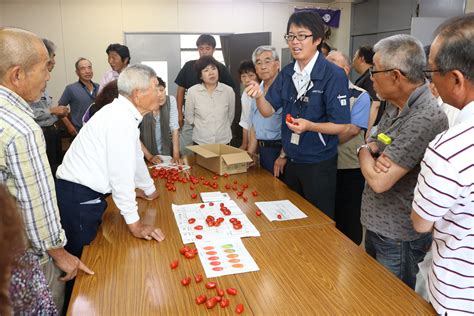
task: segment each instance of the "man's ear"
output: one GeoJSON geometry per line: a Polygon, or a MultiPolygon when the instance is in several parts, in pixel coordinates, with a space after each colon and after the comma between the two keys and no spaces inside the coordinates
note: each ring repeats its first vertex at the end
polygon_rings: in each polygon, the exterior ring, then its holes
{"type": "Polygon", "coordinates": [[[22,79],[23,81],[25,77],[25,73],[24,71],[20,66],[14,66],[8,70],[6,76],[10,83],[15,87],[19,87],[21,85],[22,79]]]}
{"type": "Polygon", "coordinates": [[[465,97],[466,92],[469,91],[468,82],[463,73],[458,70],[453,70],[448,72],[445,76],[448,76],[448,82],[451,87],[452,95],[457,99],[463,100],[465,97]]]}

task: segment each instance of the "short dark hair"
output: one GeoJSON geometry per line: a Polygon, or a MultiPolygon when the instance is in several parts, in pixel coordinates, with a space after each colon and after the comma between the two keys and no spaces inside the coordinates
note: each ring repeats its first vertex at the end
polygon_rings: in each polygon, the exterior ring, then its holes
{"type": "Polygon", "coordinates": [[[317,13],[310,11],[306,11],[302,11],[294,12],[290,17],[288,21],[287,26],[286,33],[288,33],[290,28],[291,24],[293,24],[300,27],[304,27],[310,30],[313,36],[313,42],[319,38],[324,41],[325,37],[325,30],[324,23],[321,17],[317,13]]]}
{"type": "Polygon", "coordinates": [[[357,53],[357,57],[363,57],[364,61],[368,64],[373,65],[373,57],[375,53],[374,52],[372,47],[370,46],[362,46],[358,48],[357,53]]]}
{"type": "Polygon", "coordinates": [[[325,48],[328,52],[328,53],[332,51],[332,49],[324,40],[321,44],[321,48],[325,48]]]}
{"type": "Polygon", "coordinates": [[[164,87],[162,88],[166,88],[166,84],[162,78],[158,76],[157,75],[158,85],[164,87]]]}
{"type": "Polygon", "coordinates": [[[474,47],[474,13],[470,13],[462,16],[455,17],[448,20],[442,24],[436,29],[435,34],[441,40],[438,52],[434,60],[437,67],[442,70],[441,73],[443,74],[450,70],[459,70],[469,81],[474,82],[474,59],[473,55],[474,47]]]}
{"type": "Polygon", "coordinates": [[[198,47],[202,45],[208,45],[214,48],[216,47],[216,41],[214,37],[212,35],[208,34],[203,34],[199,36],[196,42],[196,46],[198,47]]]}
{"type": "Polygon", "coordinates": [[[117,80],[113,80],[104,86],[104,87],[101,91],[96,97],[94,102],[90,109],[89,113],[91,117],[104,106],[110,103],[116,98],[118,97],[119,93],[118,91],[117,80]]]}
{"type": "Polygon", "coordinates": [[[48,52],[48,55],[51,56],[55,54],[56,49],[56,45],[51,41],[45,38],[42,40],[48,52]]]}
{"type": "Polygon", "coordinates": [[[239,75],[241,75],[248,72],[252,72],[256,74],[256,70],[254,65],[252,61],[250,60],[244,60],[240,63],[238,71],[239,75]]]}
{"type": "Polygon", "coordinates": [[[214,65],[217,69],[220,78],[220,74],[219,63],[214,57],[210,56],[204,56],[199,59],[195,63],[194,67],[197,77],[200,82],[202,82],[201,75],[202,70],[208,66],[210,65],[214,65]]]}
{"type": "Polygon", "coordinates": [[[115,43],[113,44],[111,44],[107,47],[106,52],[108,54],[111,52],[116,52],[121,58],[122,62],[125,62],[125,59],[129,58],[128,59],[127,64],[129,64],[131,59],[129,49],[127,46],[121,44],[115,43]]]}

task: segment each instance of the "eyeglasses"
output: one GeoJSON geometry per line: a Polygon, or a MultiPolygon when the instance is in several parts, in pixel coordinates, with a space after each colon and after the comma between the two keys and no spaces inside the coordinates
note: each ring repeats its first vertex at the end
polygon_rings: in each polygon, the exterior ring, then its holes
{"type": "Polygon", "coordinates": [[[284,37],[285,40],[289,42],[292,42],[295,38],[299,41],[304,41],[306,38],[311,37],[314,35],[312,34],[298,34],[296,35],[292,34],[285,34],[284,37]]]}
{"type": "Polygon", "coordinates": [[[375,74],[380,73],[389,72],[397,70],[404,76],[406,77],[406,74],[404,72],[397,68],[393,68],[385,70],[376,70],[378,71],[373,70],[373,67],[371,67],[370,66],[369,71],[370,76],[374,76],[375,74]]]}
{"type": "Polygon", "coordinates": [[[260,66],[264,65],[266,66],[275,61],[275,60],[271,58],[267,58],[262,61],[263,60],[258,60],[255,62],[255,66],[257,66],[262,67],[260,66]]]}

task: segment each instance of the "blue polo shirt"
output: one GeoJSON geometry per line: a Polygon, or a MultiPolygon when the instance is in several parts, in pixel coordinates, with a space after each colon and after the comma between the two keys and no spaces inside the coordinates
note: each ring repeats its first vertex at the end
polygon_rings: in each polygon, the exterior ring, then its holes
{"type": "MultiPolygon", "coordinates": [[[[281,116],[282,110],[281,108],[277,111],[274,112],[272,116],[266,118],[261,115],[257,108],[255,99],[252,99],[251,103],[250,114],[250,119],[251,123],[254,128],[257,140],[281,140],[281,127],[282,121],[281,116]]],[[[260,90],[264,91],[263,80],[260,85],[260,90]]]]}
{"type": "Polygon", "coordinates": [[[282,142],[283,148],[289,159],[295,163],[316,163],[330,159],[337,155],[338,136],[318,133],[308,131],[301,134],[297,145],[291,143],[292,132],[286,125],[284,121],[288,112],[295,118],[303,118],[313,122],[330,122],[338,124],[347,124],[351,123],[348,86],[348,78],[342,69],[325,59],[323,54],[319,54],[311,73],[311,80],[313,85],[302,98],[297,99],[297,92],[292,80],[294,72],[294,63],[287,65],[279,74],[266,94],[266,99],[277,111],[282,107],[282,142]]]}
{"type": "Polygon", "coordinates": [[[84,84],[80,80],[76,82],[67,86],[66,87],[58,103],[60,105],[69,105],[71,110],[71,115],[72,123],[78,131],[79,131],[83,124],[82,119],[85,113],[89,107],[94,101],[98,91],[99,87],[97,83],[92,82],[93,86],[92,92],[89,92],[84,84]]]}

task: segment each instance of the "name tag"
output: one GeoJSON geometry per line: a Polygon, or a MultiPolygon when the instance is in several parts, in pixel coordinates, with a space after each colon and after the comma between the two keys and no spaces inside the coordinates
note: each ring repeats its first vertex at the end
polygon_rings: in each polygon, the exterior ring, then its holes
{"type": "Polygon", "coordinates": [[[293,144],[298,145],[299,145],[299,143],[300,135],[295,133],[292,133],[290,142],[293,144]]]}

